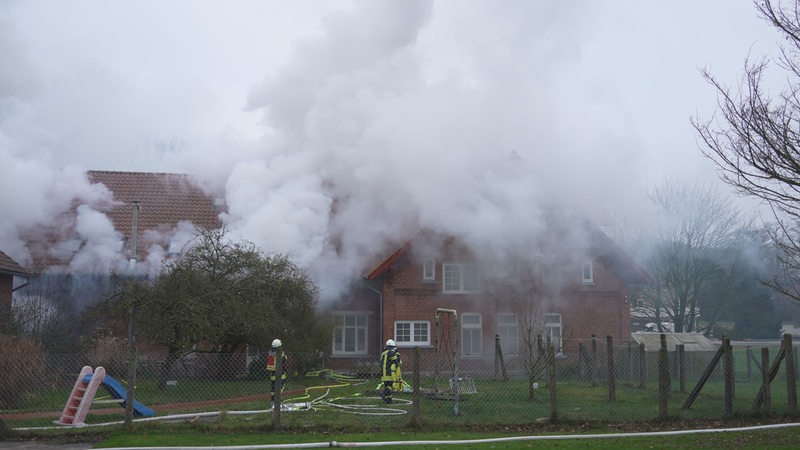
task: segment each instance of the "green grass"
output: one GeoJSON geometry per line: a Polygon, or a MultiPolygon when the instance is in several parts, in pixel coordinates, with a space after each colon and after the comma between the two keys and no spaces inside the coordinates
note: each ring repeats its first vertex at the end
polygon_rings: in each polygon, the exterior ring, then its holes
{"type": "MultiPolygon", "coordinates": [[[[284,401],[292,403],[312,402],[311,410],[282,413],[281,422],[284,429],[313,431],[344,430],[351,432],[364,432],[387,429],[401,432],[411,419],[410,415],[371,415],[371,409],[385,406],[375,394],[376,381],[346,384],[317,377],[309,377],[291,381],[284,401]],[[354,404],[364,405],[357,413],[343,408],[354,404]]],[[[551,417],[549,390],[543,385],[533,400],[528,400],[526,382],[518,380],[505,381],[475,379],[477,394],[464,394],[458,404],[459,414],[454,415],[454,401],[421,397],[420,415],[423,425],[435,429],[468,429],[476,427],[514,427],[545,422],[551,417]]],[[[153,382],[145,380],[137,384],[136,399],[157,411],[158,416],[213,411],[228,411],[222,418],[205,426],[219,433],[239,432],[254,433],[270,425],[269,403],[262,400],[160,410],[159,405],[215,399],[230,399],[265,393],[268,388],[267,382],[245,380],[223,383],[201,382],[185,382],[164,390],[158,390],[153,382]],[[237,411],[262,411],[246,415],[232,414],[237,411]]],[[[608,387],[602,383],[593,387],[587,382],[562,382],[557,384],[557,419],[562,422],[583,423],[640,423],[659,419],[658,398],[655,382],[643,389],[631,384],[618,383],[615,402],[609,401],[608,387]]],[[[722,383],[713,380],[704,387],[698,400],[687,410],[681,409],[688,393],[673,392],[669,402],[669,420],[731,419],[786,416],[786,383],[777,381],[772,386],[772,408],[766,417],[752,412],[752,404],[759,387],[759,383],[737,383],[733,415],[726,418],[722,383]]],[[[8,428],[50,426],[58,417],[67,394],[60,397],[49,395],[50,403],[39,410],[56,412],[52,417],[5,420],[8,428]]],[[[111,408],[111,414],[91,414],[86,422],[92,424],[122,421],[125,411],[120,407],[114,412],[115,405],[101,404],[92,409],[111,408]]],[[[394,412],[406,413],[411,411],[410,394],[396,394],[399,401],[390,406],[394,412]]],[[[432,379],[422,380],[423,389],[433,387],[432,379]]],[[[155,424],[148,427],[172,427],[166,424],[155,424]]],[[[687,392],[695,386],[687,385],[687,392]]]]}
{"type": "MultiPolygon", "coordinates": [[[[790,428],[664,436],[604,438],[560,438],[565,434],[554,431],[531,433],[451,431],[432,431],[428,432],[404,431],[385,433],[362,433],[350,434],[338,432],[223,434],[154,430],[142,430],[134,432],[113,432],[94,448],[129,447],[181,446],[237,446],[339,442],[434,441],[438,442],[418,445],[413,448],[468,448],[472,449],[511,448],[607,449],[612,448],[693,448],[697,449],[764,448],[798,448],[798,427],[790,428]],[[448,440],[503,439],[498,442],[476,443],[442,444],[448,440]],[[509,440],[510,437],[533,436],[558,437],[558,439],[530,440],[509,440]]],[[[593,434],[614,434],[606,430],[584,430],[571,436],[593,434]]],[[[406,445],[381,448],[406,448],[406,445]]]]}

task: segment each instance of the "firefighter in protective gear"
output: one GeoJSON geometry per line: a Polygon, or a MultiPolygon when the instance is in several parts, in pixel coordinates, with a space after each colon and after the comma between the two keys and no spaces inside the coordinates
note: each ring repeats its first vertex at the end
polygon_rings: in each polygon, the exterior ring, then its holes
{"type": "MultiPolygon", "coordinates": [[[[276,373],[276,368],[278,351],[282,344],[281,339],[274,339],[272,342],[272,347],[269,351],[267,356],[266,371],[270,379],[271,385],[270,394],[271,392],[271,400],[274,400],[274,396],[277,382],[276,373]]],[[[281,374],[280,389],[282,393],[285,387],[288,369],[287,364],[288,359],[285,353],[282,352],[281,364],[281,374]]]]}
{"type": "Polygon", "coordinates": [[[400,354],[394,341],[390,339],[386,341],[385,349],[380,356],[381,371],[382,369],[381,379],[384,385],[380,395],[386,403],[392,403],[392,394],[394,390],[398,391],[402,389],[402,378],[400,368],[402,363],[400,354]]]}

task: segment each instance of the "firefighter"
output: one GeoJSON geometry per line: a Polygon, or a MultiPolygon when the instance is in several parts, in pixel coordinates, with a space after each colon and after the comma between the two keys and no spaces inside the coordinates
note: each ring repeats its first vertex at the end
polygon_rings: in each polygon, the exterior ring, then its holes
{"type": "Polygon", "coordinates": [[[400,354],[394,341],[390,338],[386,343],[385,349],[380,356],[380,361],[382,373],[381,380],[383,383],[383,388],[381,392],[381,396],[386,403],[392,403],[392,391],[402,389],[402,379],[400,369],[402,363],[400,354]]]}
{"type": "MultiPolygon", "coordinates": [[[[274,401],[274,396],[277,382],[276,375],[276,360],[279,348],[283,345],[280,339],[274,339],[272,342],[272,347],[269,351],[267,356],[266,371],[270,379],[271,385],[271,400],[274,401]]],[[[288,359],[285,353],[282,352],[281,380],[280,385],[281,393],[284,389],[288,371],[287,362],[288,359]]]]}

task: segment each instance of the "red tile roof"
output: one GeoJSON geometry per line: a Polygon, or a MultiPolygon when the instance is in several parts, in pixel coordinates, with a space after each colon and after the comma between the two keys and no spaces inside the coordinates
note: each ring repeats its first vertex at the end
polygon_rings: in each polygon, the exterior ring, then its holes
{"type": "Polygon", "coordinates": [[[88,171],[88,177],[91,183],[103,183],[113,194],[114,200],[121,203],[115,205],[108,210],[101,211],[108,215],[116,230],[130,241],[132,234],[134,202],[138,202],[139,207],[138,224],[139,236],[138,254],[141,258],[146,250],[141,239],[142,233],[147,230],[164,232],[172,230],[182,221],[188,221],[201,228],[219,228],[222,224],[218,215],[225,211],[217,203],[213,197],[207,194],[186,174],[166,173],[100,171],[88,171]]]}

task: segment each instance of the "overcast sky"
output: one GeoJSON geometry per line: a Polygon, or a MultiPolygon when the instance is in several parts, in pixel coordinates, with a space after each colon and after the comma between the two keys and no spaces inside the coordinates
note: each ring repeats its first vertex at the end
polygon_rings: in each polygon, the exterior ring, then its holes
{"type": "Polygon", "coordinates": [[[321,256],[327,237],[341,233],[352,252],[362,253],[383,237],[394,237],[421,224],[477,236],[511,223],[531,223],[537,216],[530,203],[567,201],[588,212],[634,205],[639,192],[665,176],[717,181],[713,165],[700,154],[689,117],[709,117],[716,108],[716,93],[700,76],[705,67],[726,84],[737,85],[745,57],[774,54],[778,37],[746,0],[606,1],[332,1],[202,1],[6,0],[0,3],[0,200],[0,248],[23,262],[28,258],[19,231],[48,219],[70,196],[90,203],[104,194],[79,182],[83,169],[193,173],[226,198],[231,213],[224,218],[231,229],[269,250],[287,251],[306,262],[321,256]],[[336,206],[340,219],[330,219],[333,196],[344,200],[336,206]]]}

